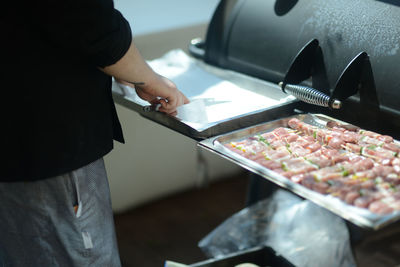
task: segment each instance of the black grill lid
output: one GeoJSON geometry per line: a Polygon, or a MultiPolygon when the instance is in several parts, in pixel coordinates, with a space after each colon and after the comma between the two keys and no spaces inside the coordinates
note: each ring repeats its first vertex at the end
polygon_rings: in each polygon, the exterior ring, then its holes
{"type": "Polygon", "coordinates": [[[276,83],[283,81],[294,59],[301,49],[313,39],[318,40],[320,49],[313,59],[312,79],[306,80],[301,84],[312,86],[330,95],[334,95],[334,89],[344,71],[355,58],[364,52],[367,56],[362,68],[353,68],[362,70],[362,73],[355,73],[353,78],[359,80],[350,84],[357,84],[357,91],[352,88],[347,89],[358,93],[345,101],[342,110],[321,110],[306,104],[307,111],[320,111],[366,128],[398,136],[400,129],[400,2],[387,0],[338,0],[332,1],[316,0],[222,0],[216,10],[209,26],[204,46],[204,62],[223,68],[230,69],[276,83]]]}

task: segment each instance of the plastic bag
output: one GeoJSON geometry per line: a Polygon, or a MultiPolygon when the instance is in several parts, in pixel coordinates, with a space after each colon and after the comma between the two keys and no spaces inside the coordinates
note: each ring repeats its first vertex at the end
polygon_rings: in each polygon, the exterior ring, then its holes
{"type": "Polygon", "coordinates": [[[208,257],[221,258],[228,254],[262,245],[270,246],[293,264],[300,267],[304,266],[311,267],[315,266],[338,267],[356,266],[350,246],[348,230],[345,223],[341,218],[327,210],[283,190],[278,190],[269,198],[261,201],[235,214],[224,222],[199,242],[199,246],[208,257]]]}

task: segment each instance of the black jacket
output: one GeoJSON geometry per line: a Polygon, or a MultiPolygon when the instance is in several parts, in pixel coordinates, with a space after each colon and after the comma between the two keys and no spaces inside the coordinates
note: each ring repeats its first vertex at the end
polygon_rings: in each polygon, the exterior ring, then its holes
{"type": "Polygon", "coordinates": [[[0,172],[0,181],[30,181],[55,176],[81,167],[103,156],[113,148],[113,139],[123,142],[122,132],[116,113],[111,93],[111,78],[98,69],[110,65],[118,61],[127,51],[131,42],[131,30],[128,23],[114,7],[112,0],[45,0],[39,1],[23,0],[21,1],[7,1],[0,14],[0,32],[2,36],[0,43],[1,81],[1,121],[3,162],[0,172]]]}

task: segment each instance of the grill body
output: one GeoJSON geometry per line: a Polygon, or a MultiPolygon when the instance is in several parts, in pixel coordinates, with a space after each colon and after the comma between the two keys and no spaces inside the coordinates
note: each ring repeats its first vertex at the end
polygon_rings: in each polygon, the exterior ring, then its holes
{"type": "Polygon", "coordinates": [[[274,1],[254,0],[222,0],[217,8],[211,21],[203,47],[204,51],[202,58],[206,63],[226,69],[232,70],[276,83],[283,81],[297,53],[311,40],[317,39],[320,49],[313,59],[311,77],[301,83],[313,87],[328,95],[334,94],[334,90],[343,72],[352,60],[364,51],[368,56],[368,61],[362,69],[362,73],[354,75],[356,88],[343,89],[358,92],[345,100],[340,110],[332,110],[302,103],[298,107],[306,112],[320,112],[368,129],[391,135],[398,139],[400,135],[400,67],[400,43],[397,38],[400,34],[400,5],[397,1],[383,0],[340,0],[336,1],[314,0],[278,0],[274,1]]]}

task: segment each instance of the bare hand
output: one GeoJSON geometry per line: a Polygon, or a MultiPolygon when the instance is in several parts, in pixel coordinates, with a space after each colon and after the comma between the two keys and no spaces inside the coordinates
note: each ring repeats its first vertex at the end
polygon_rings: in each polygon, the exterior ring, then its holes
{"type": "Polygon", "coordinates": [[[134,86],[130,83],[125,82],[120,80],[116,80],[119,82],[134,87],[139,97],[147,101],[152,104],[161,104],[159,111],[166,113],[170,115],[175,115],[178,113],[176,111],[177,107],[190,102],[188,98],[181,92],[179,91],[174,83],[168,79],[160,75],[156,74],[153,80],[145,82],[143,85],[138,85],[134,86]]]}

